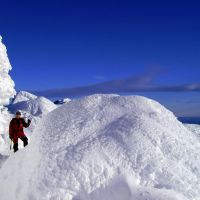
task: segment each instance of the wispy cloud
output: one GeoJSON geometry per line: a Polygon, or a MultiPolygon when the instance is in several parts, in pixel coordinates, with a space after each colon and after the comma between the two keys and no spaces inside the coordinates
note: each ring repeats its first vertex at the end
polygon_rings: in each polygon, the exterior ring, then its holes
{"type": "Polygon", "coordinates": [[[200,84],[196,84],[174,85],[158,85],[154,83],[154,81],[159,73],[157,71],[153,71],[142,75],[140,76],[133,76],[128,78],[113,80],[96,84],[78,87],[69,88],[53,89],[46,90],[40,91],[29,91],[37,95],[41,96],[52,97],[56,97],[60,98],[65,97],[74,97],[88,95],[98,93],[123,93],[144,92],[175,92],[196,91],[200,91],[200,84]]]}
{"type": "Polygon", "coordinates": [[[93,77],[94,79],[99,80],[105,80],[105,76],[99,75],[97,75],[93,77]]]}

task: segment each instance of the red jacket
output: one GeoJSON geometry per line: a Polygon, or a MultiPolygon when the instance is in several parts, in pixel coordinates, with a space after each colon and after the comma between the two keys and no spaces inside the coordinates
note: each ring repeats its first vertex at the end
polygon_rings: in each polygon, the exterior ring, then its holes
{"type": "Polygon", "coordinates": [[[30,123],[29,121],[27,124],[23,118],[16,119],[18,118],[13,118],[10,123],[9,128],[9,134],[10,138],[19,138],[25,136],[23,129],[24,126],[26,128],[29,127],[30,123]]]}

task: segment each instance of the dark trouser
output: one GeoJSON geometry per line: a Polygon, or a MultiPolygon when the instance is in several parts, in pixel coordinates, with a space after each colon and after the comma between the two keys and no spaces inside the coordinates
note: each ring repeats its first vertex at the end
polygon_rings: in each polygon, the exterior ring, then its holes
{"type": "MultiPolygon", "coordinates": [[[[25,136],[19,138],[23,141],[24,147],[28,145],[28,138],[25,136]]],[[[15,142],[13,146],[14,152],[18,151],[18,142],[17,142],[16,143],[15,142]]]]}

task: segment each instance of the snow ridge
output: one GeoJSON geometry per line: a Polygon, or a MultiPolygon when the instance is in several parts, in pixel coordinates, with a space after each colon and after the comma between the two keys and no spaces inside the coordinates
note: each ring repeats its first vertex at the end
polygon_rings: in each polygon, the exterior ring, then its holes
{"type": "Polygon", "coordinates": [[[9,110],[14,113],[18,110],[20,110],[33,116],[38,116],[46,114],[56,108],[58,107],[53,103],[53,102],[49,100],[44,97],[33,97],[35,98],[25,101],[21,101],[17,103],[12,104],[9,106],[9,110]]]}
{"type": "Polygon", "coordinates": [[[34,95],[25,91],[19,91],[16,95],[12,103],[13,104],[14,104],[25,101],[32,100],[36,99],[38,97],[34,95]]]}

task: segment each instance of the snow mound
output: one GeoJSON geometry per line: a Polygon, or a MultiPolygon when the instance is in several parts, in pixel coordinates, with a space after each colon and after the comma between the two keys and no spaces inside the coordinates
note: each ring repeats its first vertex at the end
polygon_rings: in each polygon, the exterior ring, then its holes
{"type": "Polygon", "coordinates": [[[2,38],[0,35],[0,106],[9,104],[9,99],[15,95],[14,84],[14,83],[9,74],[8,74],[9,72],[12,68],[7,55],[7,51],[6,47],[2,42],[2,38]]]}
{"type": "MultiPolygon", "coordinates": [[[[26,101],[20,101],[16,103],[12,104],[9,106],[9,110],[13,113],[14,113],[18,110],[22,111],[24,113],[28,113],[30,115],[34,116],[38,116],[43,115],[48,113],[57,107],[53,102],[44,97],[34,97],[30,95],[27,98],[31,99],[26,101]]],[[[17,100],[22,100],[22,98],[21,98],[17,100]]],[[[28,94],[30,93],[26,93],[24,94],[28,94]]]]}
{"type": "Polygon", "coordinates": [[[34,95],[25,91],[21,91],[17,93],[12,103],[13,104],[25,101],[32,100],[36,99],[38,97],[34,95]]]}
{"type": "Polygon", "coordinates": [[[200,145],[194,134],[182,125],[171,112],[155,101],[139,96],[93,95],[79,100],[74,100],[56,109],[44,117],[34,132],[30,145],[12,156],[5,162],[0,171],[0,195],[2,199],[7,200],[111,200],[200,200],[200,145]]]}
{"type": "Polygon", "coordinates": [[[0,168],[3,162],[7,157],[5,154],[8,154],[8,145],[7,145],[9,141],[8,136],[8,125],[10,118],[11,120],[11,115],[7,112],[7,108],[4,107],[4,106],[9,104],[11,98],[15,95],[14,84],[14,83],[9,74],[9,72],[12,68],[8,58],[6,46],[2,43],[2,38],[0,35],[0,168]]]}

